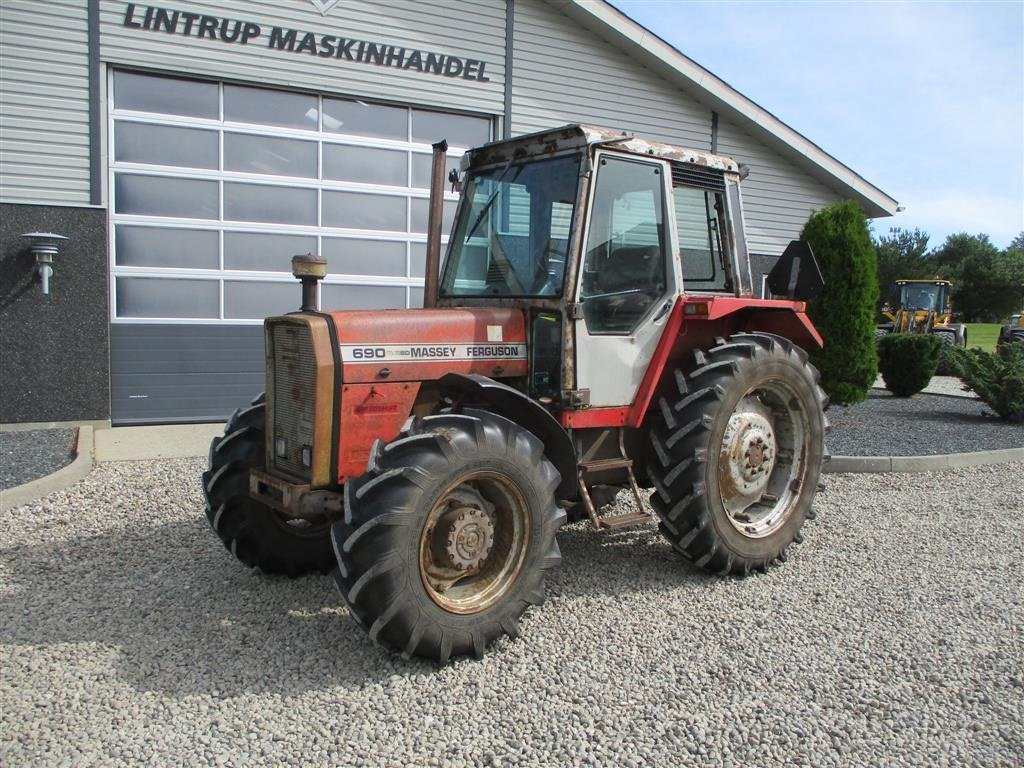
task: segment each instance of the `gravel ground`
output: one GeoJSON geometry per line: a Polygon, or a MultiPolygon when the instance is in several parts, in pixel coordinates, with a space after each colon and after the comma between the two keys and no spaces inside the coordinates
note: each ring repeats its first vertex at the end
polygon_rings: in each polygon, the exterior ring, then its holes
{"type": "Polygon", "coordinates": [[[941,474],[831,476],[816,505],[820,514],[786,565],[744,580],[698,574],[678,559],[652,528],[601,535],[578,523],[560,534],[565,563],[549,581],[549,602],[527,614],[521,640],[500,641],[484,661],[461,660],[444,668],[392,656],[373,646],[347,616],[329,578],[277,579],[246,571],[217,542],[202,517],[198,481],[203,459],[103,464],[79,485],[8,513],[0,538],[0,764],[61,766],[164,764],[504,765],[992,765],[1019,766],[1024,747],[1024,599],[1020,526],[1024,464],[973,468],[941,474]]]}
{"type": "Polygon", "coordinates": [[[910,398],[895,398],[888,391],[872,390],[866,401],[849,407],[833,406],[826,412],[832,428],[826,437],[826,443],[832,455],[863,456],[890,456],[931,455],[1024,447],[1024,424],[1014,424],[998,419],[982,401],[973,398],[918,394],[910,398]]]}
{"type": "Polygon", "coordinates": [[[34,480],[56,471],[67,465],[74,459],[77,439],[77,429],[51,429],[20,431],[0,431],[0,490],[14,487],[34,480]]]}

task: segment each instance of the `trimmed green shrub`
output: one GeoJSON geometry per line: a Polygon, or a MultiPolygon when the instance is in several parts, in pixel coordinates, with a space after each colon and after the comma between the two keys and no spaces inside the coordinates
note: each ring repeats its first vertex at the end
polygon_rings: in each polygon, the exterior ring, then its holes
{"type": "Polygon", "coordinates": [[[813,214],[803,228],[801,237],[810,244],[825,279],[825,285],[821,293],[809,303],[808,312],[825,343],[825,349],[811,353],[811,360],[821,373],[821,385],[832,401],[839,404],[853,404],[864,400],[877,375],[877,360],[874,316],[878,293],[876,274],[876,255],[864,213],[854,201],[846,201],[833,204],[813,214]]]}
{"type": "Polygon", "coordinates": [[[1024,344],[1005,344],[998,347],[995,354],[975,348],[956,348],[949,351],[947,358],[957,376],[1003,419],[1013,422],[1024,422],[1024,344]]]}
{"type": "Polygon", "coordinates": [[[941,340],[937,336],[930,334],[889,334],[878,341],[878,365],[887,389],[899,397],[909,397],[921,391],[935,374],[942,346],[941,340]]]}

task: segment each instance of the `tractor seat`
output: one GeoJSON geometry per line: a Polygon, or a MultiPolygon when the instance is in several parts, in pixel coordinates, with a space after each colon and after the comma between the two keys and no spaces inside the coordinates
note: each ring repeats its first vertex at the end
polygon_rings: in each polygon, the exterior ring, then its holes
{"type": "Polygon", "coordinates": [[[653,246],[622,247],[612,250],[597,276],[600,287],[603,292],[623,291],[635,288],[652,289],[661,281],[657,279],[656,273],[661,263],[660,248],[653,246]]]}
{"type": "Polygon", "coordinates": [[[661,274],[662,262],[660,249],[656,246],[620,247],[611,252],[600,268],[597,277],[600,296],[588,303],[588,323],[593,327],[605,332],[627,332],[634,327],[651,305],[663,291],[664,279],[661,274]]]}

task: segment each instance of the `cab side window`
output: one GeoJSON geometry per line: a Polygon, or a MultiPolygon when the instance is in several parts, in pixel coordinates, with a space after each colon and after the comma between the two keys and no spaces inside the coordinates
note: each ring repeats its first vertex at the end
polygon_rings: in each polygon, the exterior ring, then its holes
{"type": "Polygon", "coordinates": [[[721,193],[693,187],[674,185],[673,194],[678,231],[684,285],[687,290],[704,291],[732,291],[732,284],[728,259],[723,246],[723,234],[726,226],[724,198],[721,193]]]}
{"type": "Polygon", "coordinates": [[[593,333],[627,334],[633,330],[666,290],[666,256],[668,252],[665,223],[665,204],[661,165],[604,156],[599,163],[582,279],[580,298],[587,327],[593,333]]]}

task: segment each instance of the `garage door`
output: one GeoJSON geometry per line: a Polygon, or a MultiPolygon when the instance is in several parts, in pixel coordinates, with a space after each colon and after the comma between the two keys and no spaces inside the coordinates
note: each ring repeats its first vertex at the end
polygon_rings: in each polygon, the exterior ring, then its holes
{"type": "MultiPolygon", "coordinates": [[[[383,308],[421,306],[432,143],[445,137],[451,147],[449,165],[454,166],[465,149],[491,139],[491,118],[311,94],[115,70],[110,79],[110,114],[112,418],[117,423],[218,420],[262,387],[261,318],[297,309],[301,291],[289,272],[292,254],[316,252],[328,258],[329,272],[321,290],[324,308],[383,308]]],[[[445,233],[449,231],[457,197],[445,198],[445,233]]]]}

